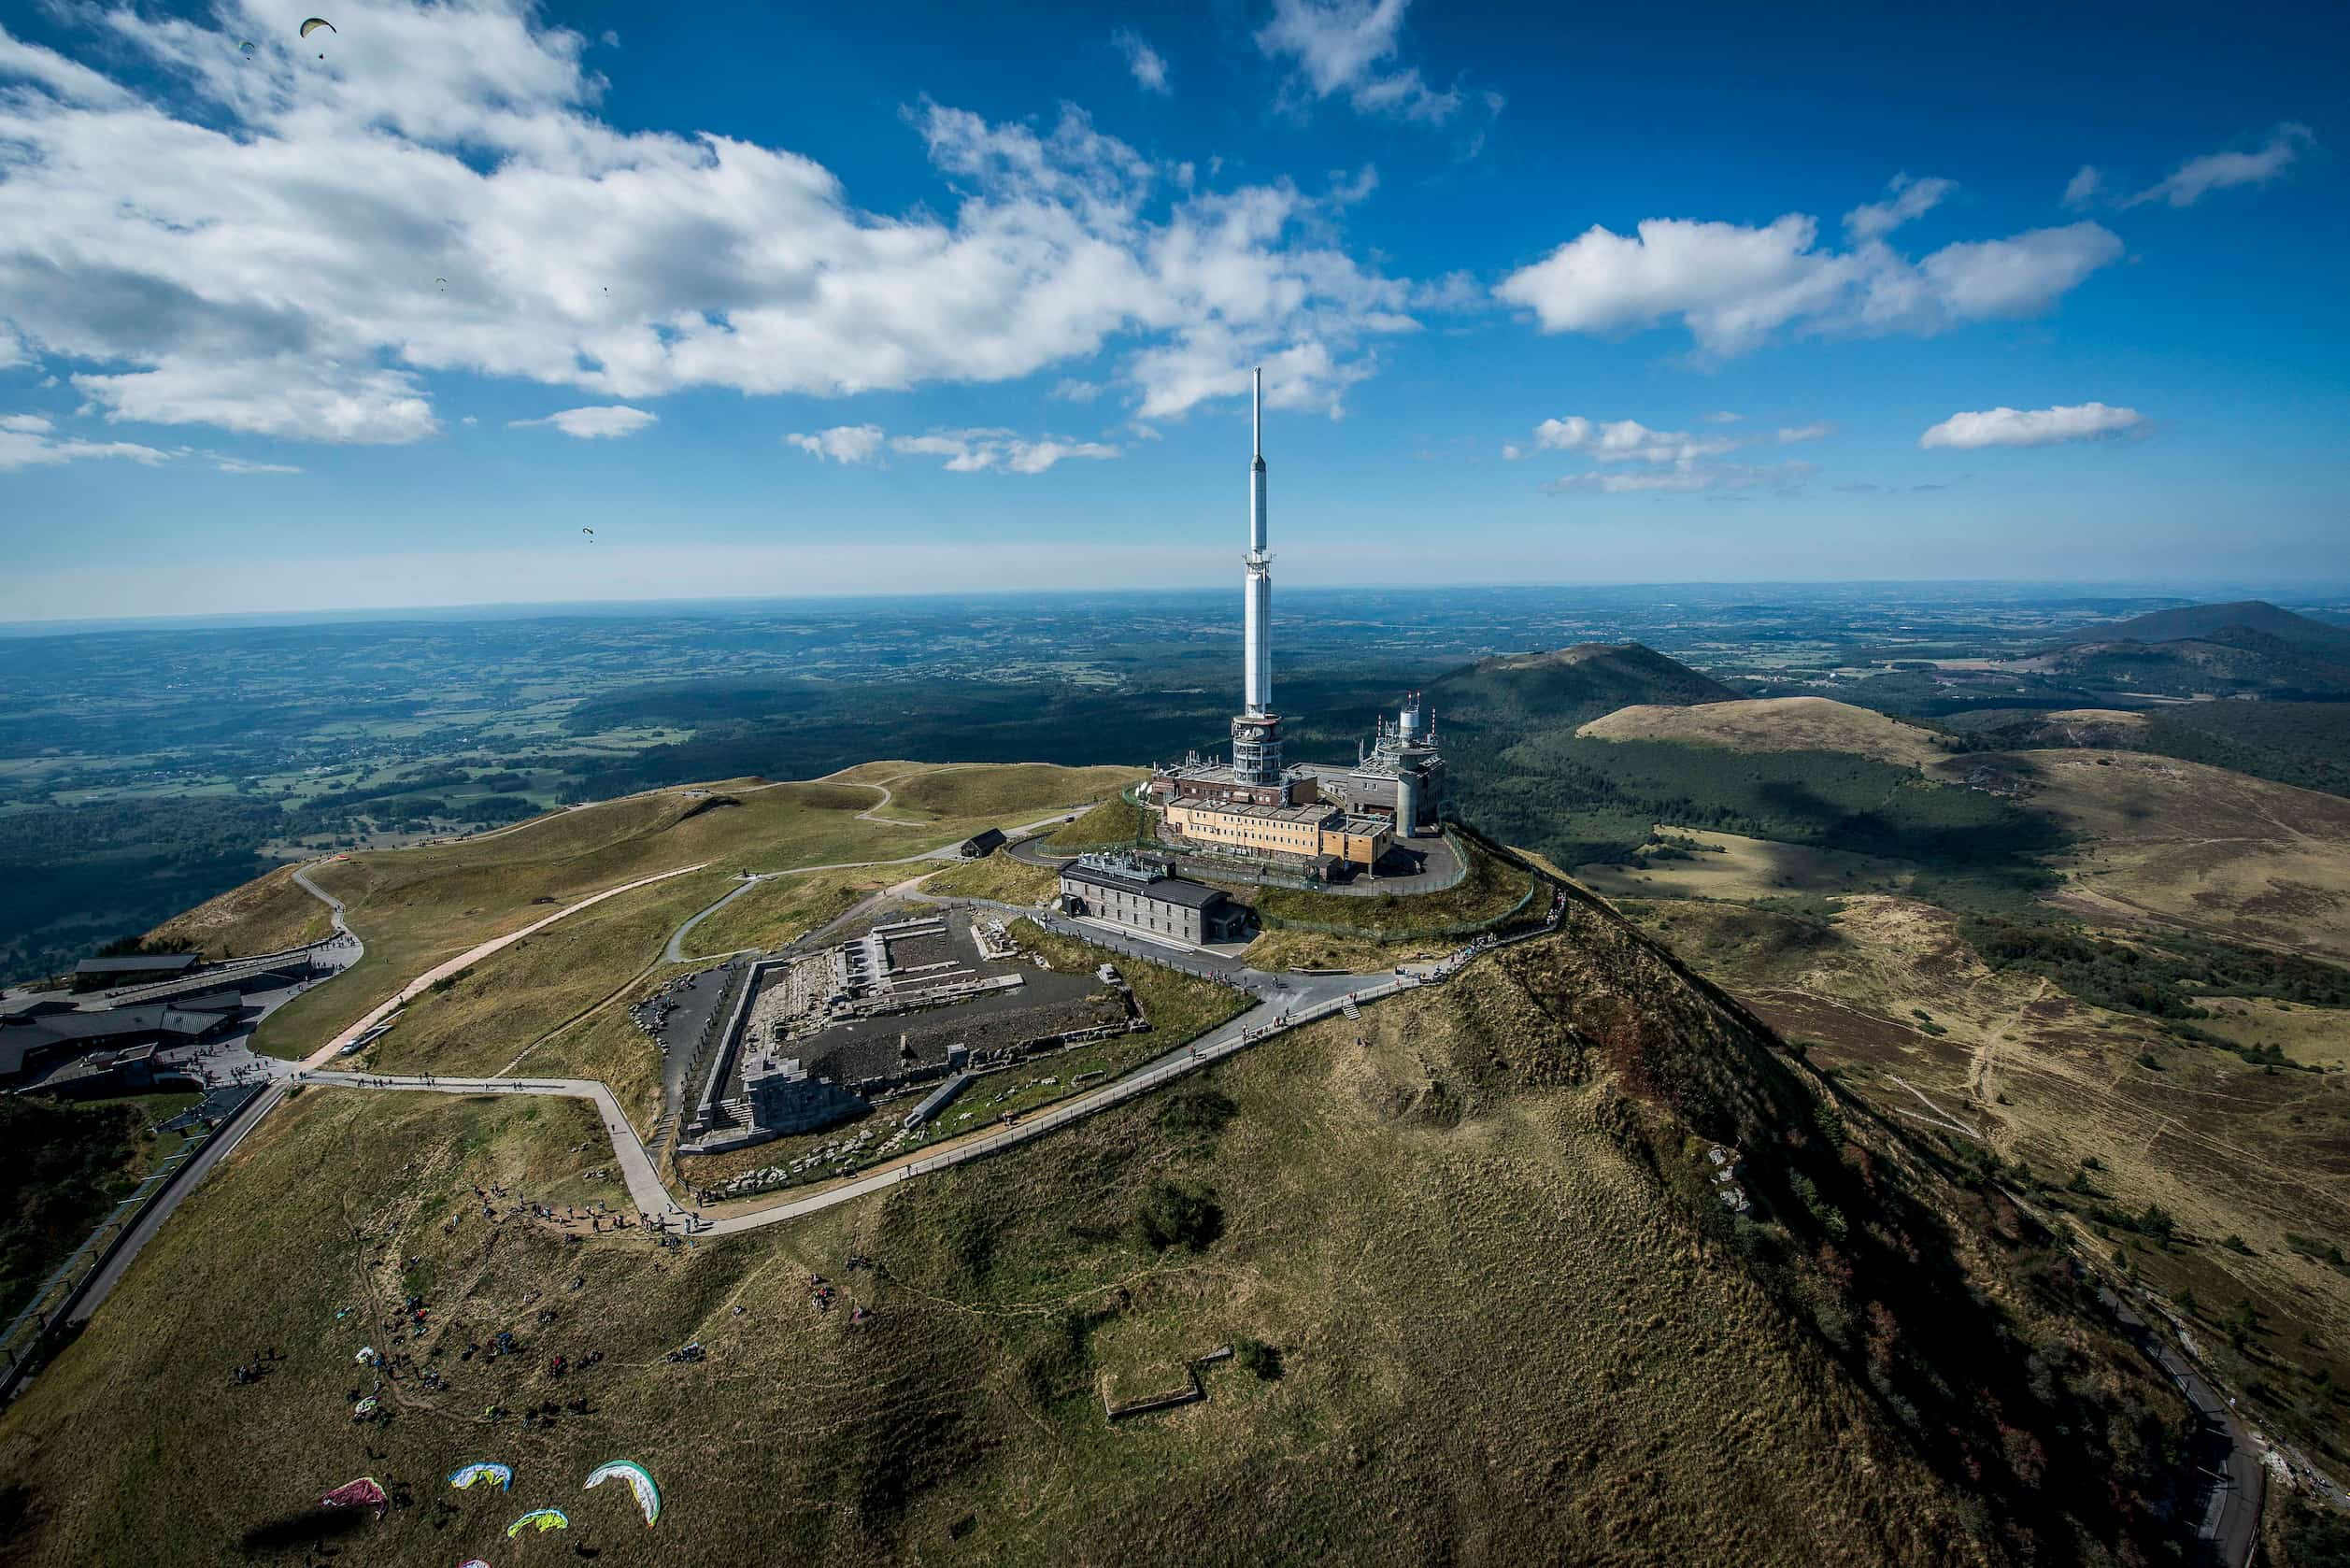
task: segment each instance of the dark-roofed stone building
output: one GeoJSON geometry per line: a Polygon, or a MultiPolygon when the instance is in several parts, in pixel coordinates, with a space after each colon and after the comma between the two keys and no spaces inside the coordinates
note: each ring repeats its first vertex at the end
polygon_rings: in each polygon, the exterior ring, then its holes
{"type": "Polygon", "coordinates": [[[1007,843],[1004,834],[997,828],[990,827],[974,835],[960,846],[960,856],[965,860],[984,858],[1007,843]]]}
{"type": "Polygon", "coordinates": [[[1069,913],[1104,919],[1143,933],[1196,945],[1235,939],[1244,930],[1248,912],[1221,891],[1172,875],[1163,864],[1131,855],[1087,856],[1061,869],[1059,889],[1062,908],[1069,913]]]}
{"type": "Polygon", "coordinates": [[[167,980],[188,973],[201,962],[200,955],[191,952],[162,954],[130,954],[85,959],[77,962],[71,977],[75,990],[101,989],[113,986],[167,980]]]}
{"type": "Polygon", "coordinates": [[[0,1084],[16,1085],[38,1076],[64,1061],[99,1050],[121,1050],[146,1044],[173,1048],[221,1036],[233,1031],[245,1016],[240,1005],[198,1010],[175,1004],[154,1003],[86,1011],[41,999],[35,1005],[0,1012],[0,1084]]]}

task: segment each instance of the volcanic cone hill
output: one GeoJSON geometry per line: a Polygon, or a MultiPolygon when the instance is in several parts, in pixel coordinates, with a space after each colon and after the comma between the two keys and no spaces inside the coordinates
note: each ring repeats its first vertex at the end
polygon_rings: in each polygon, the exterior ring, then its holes
{"type": "Polygon", "coordinates": [[[377,1475],[402,1505],[360,1525],[367,1562],[429,1564],[485,1554],[515,1509],[445,1486],[448,1471],[490,1454],[515,1467],[517,1497],[569,1496],[569,1545],[646,1564],[755,1561],[1954,1564],[2164,1561],[2185,1410],[2085,1303],[2063,1253],[2001,1192],[1839,1100],[1759,1025],[1587,895],[1573,897],[1555,934],[1483,956],[1450,980],[1271,1040],[1198,1076],[1022,1147],[789,1224],[662,1250],[643,1229],[582,1236],[530,1215],[485,1219],[476,1185],[555,1205],[614,1198],[592,1112],[570,1105],[310,1088],[259,1127],[173,1219],[109,1303],[0,1420],[11,1557],[33,1563],[296,1561],[317,1495],[352,1475],[377,1475]],[[385,1339],[413,1292],[428,1317],[400,1351],[446,1371],[449,1387],[387,1380],[388,1420],[351,1422],[354,1347],[385,1339]],[[618,1453],[658,1475],[666,1505],[656,1530],[576,1478],[618,1453]],[[1106,1410],[1197,1387],[1195,1402],[1113,1421],[1106,1410]],[[505,1329],[523,1348],[492,1363],[456,1353],[505,1329]],[[260,1345],[283,1352],[255,1383],[229,1376],[260,1345]],[[834,1311],[809,1301],[816,1273],[840,1292],[834,1311]],[[488,1406],[553,1415],[485,1423],[488,1406]]]}

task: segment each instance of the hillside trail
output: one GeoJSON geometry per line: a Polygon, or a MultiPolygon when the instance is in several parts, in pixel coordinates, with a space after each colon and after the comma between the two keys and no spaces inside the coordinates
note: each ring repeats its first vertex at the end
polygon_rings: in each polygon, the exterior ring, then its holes
{"type": "Polygon", "coordinates": [[[1970,1096],[1987,1111],[1996,1104],[1997,1087],[1993,1075],[2000,1065],[2002,1049],[2012,1043],[2013,1037],[2030,1008],[2045,998],[2051,984],[2044,976],[2039,977],[2030,994],[2022,998],[2000,1023],[1985,1031],[1971,1051],[1967,1086],[1970,1096]]]}

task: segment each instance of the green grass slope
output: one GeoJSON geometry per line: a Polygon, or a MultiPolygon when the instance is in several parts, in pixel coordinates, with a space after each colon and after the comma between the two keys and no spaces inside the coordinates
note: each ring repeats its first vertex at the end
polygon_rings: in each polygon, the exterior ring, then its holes
{"type": "MultiPolygon", "coordinates": [[[[977,815],[937,815],[913,827],[863,817],[878,801],[875,790],[833,780],[764,786],[743,780],[633,796],[542,819],[510,832],[437,846],[354,855],[320,865],[310,874],[319,885],[347,902],[347,919],[366,943],[366,956],[346,975],[298,998],[269,1019],[258,1035],[261,1048],[287,1057],[306,1054],[432,965],[598,891],[654,875],[701,863],[712,877],[914,856],[987,825],[1022,821],[1116,786],[1115,771],[1022,767],[954,767],[940,789],[944,807],[977,815]]],[[[919,788],[925,769],[908,763],[909,777],[892,790],[919,788]]],[[[704,904],[724,890],[713,882],[704,904]]]]}
{"type": "Polygon", "coordinates": [[[9,1550],[27,1563],[296,1563],[321,1527],[349,1561],[518,1561],[498,1532],[527,1506],[564,1505],[573,1528],[532,1554],[579,1547],[621,1563],[1151,1562],[2061,1563],[2153,1559],[2180,1408],[2134,1360],[2079,1316],[2062,1258],[1994,1193],[1938,1184],[1883,1127],[1840,1112],[1772,1052],[1769,1038],[1599,908],[1577,904],[1560,934],[1482,960],[1459,981],[1282,1037],[1203,1076],[1032,1145],[795,1224],[662,1253],[638,1231],[566,1244],[556,1226],[481,1220],[475,1184],[564,1205],[615,1191],[587,1176],[605,1159],[582,1107],[311,1090],[263,1125],[174,1220],[87,1331],[0,1420],[9,1550]],[[388,1426],[353,1427],[346,1404],[359,1344],[411,1350],[449,1385],[387,1384],[388,1426]],[[621,1496],[576,1490],[590,1465],[623,1454],[652,1468],[668,1507],[648,1532],[621,1496]],[[1204,1402],[1110,1426],[1103,1405],[1183,1385],[1185,1359],[1229,1344],[1246,1356],[1202,1369],[1204,1402]],[[318,1492],[366,1472],[407,1500],[381,1521],[319,1518],[318,1492]],[[1732,1219],[1702,1173],[1708,1139],[1740,1143],[1756,1213],[1732,1219]],[[512,1496],[451,1492],[445,1472],[486,1457],[516,1466],[512,1496]],[[394,1308],[411,1291],[430,1305],[423,1346],[390,1344],[394,1308]],[[505,1328],[524,1350],[491,1366],[453,1353],[505,1328]],[[285,1357],[259,1384],[234,1386],[230,1368],[273,1344],[285,1357]],[[529,1429],[484,1410],[585,1402],[529,1429]],[[812,1310],[809,1273],[832,1277],[841,1306],[812,1310]],[[555,1379],[548,1360],[595,1350],[602,1363],[555,1379]],[[662,1360],[689,1339],[707,1347],[698,1365],[662,1360]]]}

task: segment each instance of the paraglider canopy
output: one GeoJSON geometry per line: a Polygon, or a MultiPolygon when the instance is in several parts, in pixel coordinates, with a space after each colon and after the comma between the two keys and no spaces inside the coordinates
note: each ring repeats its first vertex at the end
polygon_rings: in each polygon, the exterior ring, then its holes
{"type": "Polygon", "coordinates": [[[568,1518],[561,1511],[550,1508],[542,1508],[526,1513],[508,1526],[506,1532],[508,1539],[516,1538],[526,1528],[534,1528],[542,1532],[548,1531],[568,1528],[568,1518]]]}
{"type": "Polygon", "coordinates": [[[338,32],[332,23],[321,18],[313,17],[305,20],[300,25],[299,36],[306,40],[316,29],[324,28],[331,32],[338,32]]]}
{"type": "Polygon", "coordinates": [[[325,1493],[320,1500],[321,1506],[367,1506],[375,1508],[380,1516],[388,1505],[388,1497],[382,1486],[372,1476],[361,1476],[325,1493]]]}
{"type": "Polygon", "coordinates": [[[249,40],[241,43],[239,51],[241,55],[249,59],[256,53],[256,45],[249,40]]]}
{"type": "Polygon", "coordinates": [[[451,1473],[449,1477],[449,1484],[456,1489],[468,1489],[477,1481],[485,1480],[494,1482],[503,1490],[510,1490],[513,1473],[511,1467],[501,1462],[472,1462],[451,1473]]]}
{"type": "Polygon", "coordinates": [[[626,1482],[634,1493],[649,1529],[656,1521],[662,1509],[661,1494],[652,1477],[642,1466],[633,1461],[618,1461],[599,1466],[586,1480],[583,1490],[591,1490],[606,1479],[618,1478],[626,1482]]]}

